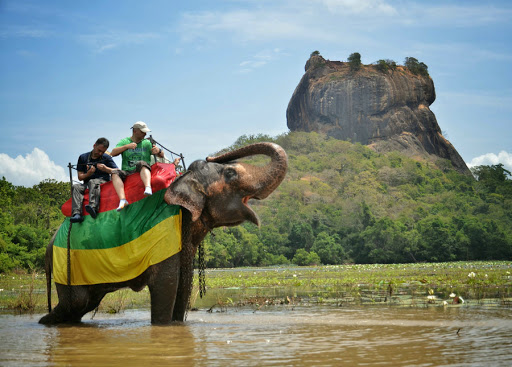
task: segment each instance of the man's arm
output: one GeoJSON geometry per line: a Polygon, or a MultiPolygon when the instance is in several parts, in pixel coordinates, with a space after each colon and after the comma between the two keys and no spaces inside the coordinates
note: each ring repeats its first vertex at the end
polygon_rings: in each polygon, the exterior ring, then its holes
{"type": "Polygon", "coordinates": [[[87,166],[87,170],[86,172],[78,171],[78,179],[82,181],[86,180],[88,178],[93,175],[96,170],[96,169],[92,164],[91,166],[87,166]]]}
{"type": "Polygon", "coordinates": [[[113,168],[109,167],[104,164],[98,163],[97,166],[98,169],[106,173],[111,174],[118,170],[117,168],[113,168]]]}
{"type": "Polygon", "coordinates": [[[116,164],[110,155],[104,155],[103,158],[105,163],[98,163],[97,166],[98,169],[106,173],[111,174],[115,172],[118,168],[116,164]]]}
{"type": "Polygon", "coordinates": [[[137,146],[137,144],[133,142],[122,146],[117,147],[113,149],[110,155],[113,157],[117,156],[121,154],[125,151],[129,149],[135,149],[137,146]]]}
{"type": "Polygon", "coordinates": [[[78,159],[76,169],[77,167],[77,174],[79,181],[83,181],[89,177],[92,173],[88,174],[89,167],[87,164],[88,156],[84,154],[81,154],[78,159]]]}

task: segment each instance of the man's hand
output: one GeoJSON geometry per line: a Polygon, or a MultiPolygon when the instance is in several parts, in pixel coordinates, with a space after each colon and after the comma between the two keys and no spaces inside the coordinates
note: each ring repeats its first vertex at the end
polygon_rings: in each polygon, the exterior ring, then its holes
{"type": "Polygon", "coordinates": [[[130,143],[124,146],[128,147],[126,148],[129,149],[136,149],[137,145],[135,142],[131,142],[133,143],[130,143]]]}
{"type": "Polygon", "coordinates": [[[164,156],[162,149],[153,144],[151,151],[152,154],[156,155],[161,158],[165,157],[164,156]]]}
{"type": "Polygon", "coordinates": [[[94,174],[95,170],[96,172],[96,167],[94,165],[90,165],[89,167],[88,165],[88,169],[87,173],[90,175],[94,174]]]}
{"type": "Polygon", "coordinates": [[[107,172],[108,174],[108,170],[104,164],[100,163],[97,164],[97,169],[99,169],[100,171],[107,172]]]}

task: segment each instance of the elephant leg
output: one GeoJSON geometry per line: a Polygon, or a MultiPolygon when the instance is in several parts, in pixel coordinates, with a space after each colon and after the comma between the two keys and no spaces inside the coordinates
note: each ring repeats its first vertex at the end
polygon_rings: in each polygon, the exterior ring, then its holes
{"type": "Polygon", "coordinates": [[[68,286],[60,284],[56,284],[59,301],[58,305],[48,314],[43,317],[39,320],[39,323],[44,324],[75,323],[79,323],[85,314],[95,309],[100,303],[106,293],[107,292],[95,290],[94,286],[74,286],[70,288],[68,286]]]}
{"type": "Polygon", "coordinates": [[[173,311],[175,303],[179,280],[179,273],[180,257],[175,255],[154,266],[155,268],[150,277],[148,284],[151,300],[151,324],[171,324],[173,311]]]}

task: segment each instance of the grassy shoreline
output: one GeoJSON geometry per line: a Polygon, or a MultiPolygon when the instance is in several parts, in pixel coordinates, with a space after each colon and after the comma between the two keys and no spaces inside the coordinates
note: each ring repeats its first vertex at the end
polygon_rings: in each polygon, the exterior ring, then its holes
{"type": "MultiPolygon", "coordinates": [[[[370,305],[390,305],[414,307],[461,305],[463,300],[466,305],[512,306],[512,261],[488,261],[484,262],[461,262],[439,263],[351,265],[308,267],[278,267],[256,268],[210,269],[206,271],[207,296],[200,299],[197,295],[197,276],[194,280],[194,289],[191,303],[194,308],[205,309],[246,306],[259,308],[284,304],[301,304],[370,305]]],[[[46,308],[46,281],[43,273],[12,273],[0,275],[0,310],[22,312],[44,312],[46,308]]],[[[125,309],[138,308],[149,308],[149,293],[146,288],[138,293],[126,289],[108,294],[102,302],[99,312],[117,313],[125,309]]],[[[58,301],[55,288],[52,283],[52,301],[54,307],[58,301]]]]}

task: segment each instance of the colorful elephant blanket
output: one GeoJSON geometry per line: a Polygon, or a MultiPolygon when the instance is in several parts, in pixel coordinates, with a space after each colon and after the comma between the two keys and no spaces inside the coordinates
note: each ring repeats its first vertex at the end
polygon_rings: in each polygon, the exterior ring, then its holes
{"type": "MultiPolygon", "coordinates": [[[[74,223],[71,228],[70,241],[71,285],[85,285],[126,281],[134,278],[141,274],[151,265],[156,264],[181,251],[181,211],[179,206],[169,205],[164,201],[165,189],[161,189],[152,195],[132,203],[119,212],[114,209],[100,212],[95,220],[87,214],[82,223],[74,223]]],[[[70,218],[66,218],[58,231],[53,246],[53,273],[55,283],[68,284],[67,269],[67,246],[70,218]]]]}

